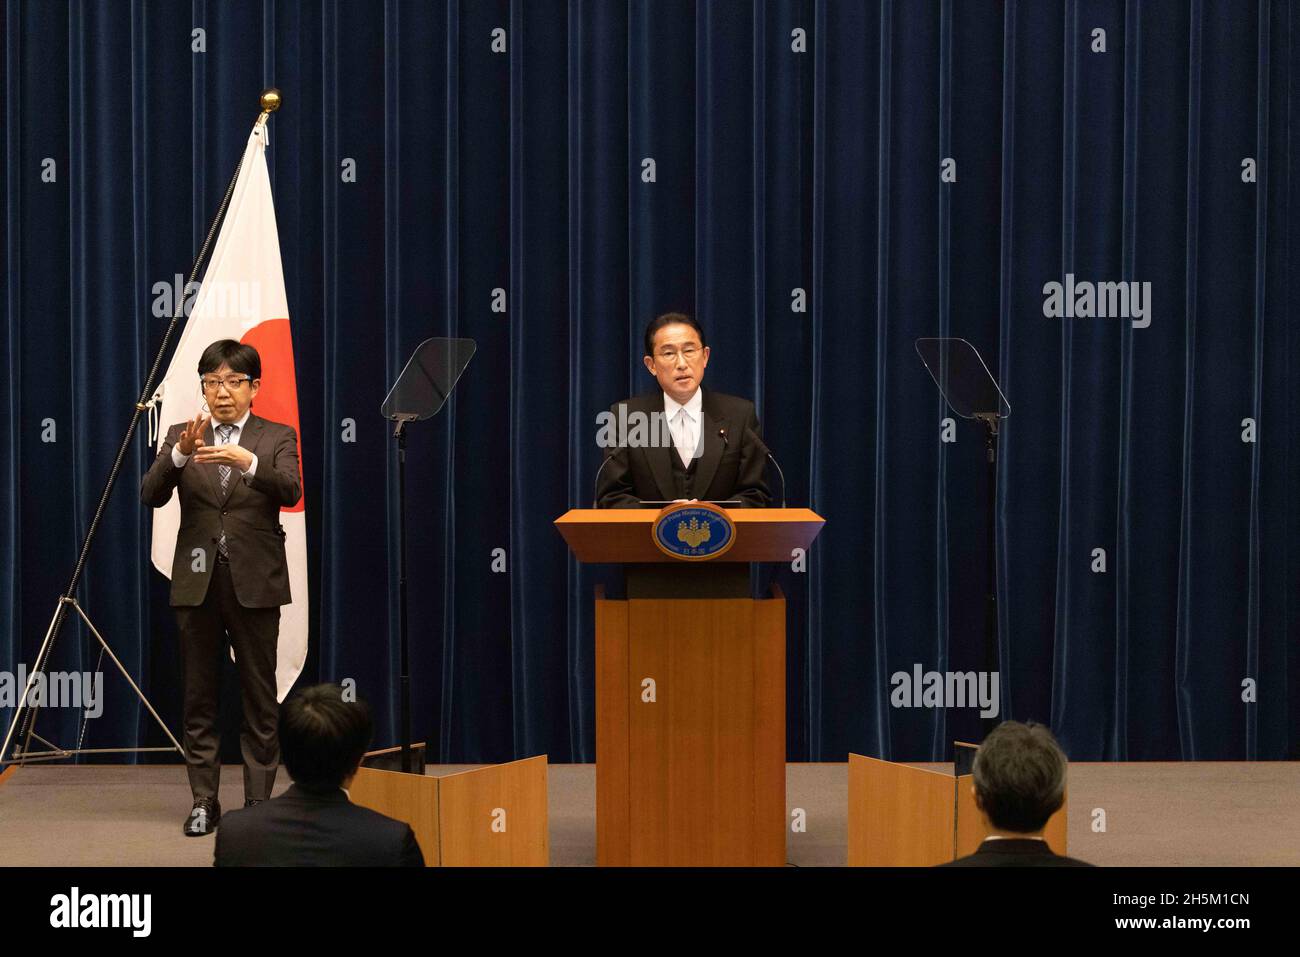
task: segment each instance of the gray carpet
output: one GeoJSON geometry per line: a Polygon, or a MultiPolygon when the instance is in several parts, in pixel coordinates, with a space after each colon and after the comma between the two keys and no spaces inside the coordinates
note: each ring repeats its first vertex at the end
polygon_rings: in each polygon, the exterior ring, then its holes
{"type": "MultiPolygon", "coordinates": [[[[1100,865],[1300,865],[1300,762],[1074,764],[1070,770],[1069,853],[1100,865]],[[1105,810],[1106,831],[1093,831],[1094,809],[1105,810]]],[[[180,831],[191,801],[185,775],[181,767],[37,765],[17,769],[0,788],[0,865],[157,866],[208,866],[211,862],[213,837],[187,838],[180,831]]],[[[802,867],[845,864],[847,777],[845,764],[790,764],[787,776],[788,806],[806,811],[807,832],[787,835],[789,861],[802,867]]],[[[595,858],[595,770],[593,765],[552,765],[548,771],[551,861],[555,866],[593,865],[595,858]]],[[[225,768],[220,799],[225,810],[243,805],[239,767],[225,768]]],[[[275,794],[289,783],[282,769],[275,794]]],[[[439,773],[468,766],[440,766],[439,773]]]]}

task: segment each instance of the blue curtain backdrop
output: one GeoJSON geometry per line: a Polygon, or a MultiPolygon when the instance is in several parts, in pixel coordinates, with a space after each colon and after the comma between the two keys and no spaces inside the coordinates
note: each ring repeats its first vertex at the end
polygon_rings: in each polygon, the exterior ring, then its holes
{"type": "MultiPolygon", "coordinates": [[[[395,735],[394,462],[379,402],[411,349],[428,335],[472,336],[479,350],[444,414],[410,432],[413,712],[438,761],[494,761],[545,752],[556,762],[594,759],[592,586],[609,571],[576,566],[550,522],[591,497],[597,412],[650,383],[640,365],[640,329],[654,313],[681,308],[701,318],[713,350],[707,385],[753,398],[796,505],[809,504],[829,520],[803,571],[777,570],[789,601],[789,757],[841,761],[850,750],[893,758],[940,758],[952,739],[979,736],[976,712],[891,706],[893,672],[981,669],[985,474],[982,431],[965,420],[942,442],[944,407],[912,346],[916,336],[961,335],[981,350],[1011,402],[999,466],[1001,716],[1049,722],[1074,760],[1296,758],[1300,734],[1299,331],[1293,313],[1292,88],[1300,74],[1288,2],[887,2],[487,2],[5,2],[4,11],[3,337],[0,341],[0,670],[34,658],[167,320],[152,315],[153,284],[188,271],[269,84],[286,97],[271,123],[271,163],[297,359],[312,586],[309,681],[354,678],[376,707],[381,742],[395,735]],[[1066,278],[1151,283],[1150,326],[1116,318],[1046,318],[1043,285],[1066,278]]],[[[179,669],[165,581],[147,563],[151,513],[138,503],[138,480],[153,454],[142,436],[116,489],[78,597],[174,729],[179,725],[179,669]]],[[[84,746],[160,745],[162,737],[120,681],[110,675],[104,715],[88,723],[84,746]]],[[[98,660],[83,628],[67,627],[51,666],[90,670],[98,660]]],[[[39,732],[69,745],[81,734],[77,713],[45,711],[39,732]]],[[[233,706],[225,753],[237,761],[233,706]]]]}

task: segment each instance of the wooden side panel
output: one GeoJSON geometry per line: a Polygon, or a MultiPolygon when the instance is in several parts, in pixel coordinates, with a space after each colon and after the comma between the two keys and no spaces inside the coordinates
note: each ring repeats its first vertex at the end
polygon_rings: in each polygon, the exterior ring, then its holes
{"type": "Polygon", "coordinates": [[[547,866],[549,862],[547,791],[547,758],[543,755],[438,777],[438,818],[441,837],[441,866],[547,866]]]}
{"type": "Polygon", "coordinates": [[[953,860],[955,818],[954,795],[954,778],[949,775],[850,753],[849,761],[848,862],[850,866],[931,866],[953,860]]]}
{"type": "Polygon", "coordinates": [[[603,589],[598,591],[595,603],[595,636],[597,823],[597,864],[601,866],[626,866],[630,864],[629,781],[628,719],[631,696],[628,674],[628,602],[603,599],[603,589]]]}
{"type": "Polygon", "coordinates": [[[361,767],[358,771],[348,792],[352,802],[409,824],[415,833],[427,866],[438,866],[441,855],[439,840],[437,807],[438,801],[436,778],[361,767]]]}

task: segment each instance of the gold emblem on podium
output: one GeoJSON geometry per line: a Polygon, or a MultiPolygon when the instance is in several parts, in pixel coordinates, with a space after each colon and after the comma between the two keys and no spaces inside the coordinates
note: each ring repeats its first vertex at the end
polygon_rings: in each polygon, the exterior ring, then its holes
{"type": "Polygon", "coordinates": [[[679,522],[677,532],[677,539],[691,548],[697,548],[703,543],[711,539],[711,528],[706,524],[702,526],[697,518],[693,517],[688,521],[679,522]]]}

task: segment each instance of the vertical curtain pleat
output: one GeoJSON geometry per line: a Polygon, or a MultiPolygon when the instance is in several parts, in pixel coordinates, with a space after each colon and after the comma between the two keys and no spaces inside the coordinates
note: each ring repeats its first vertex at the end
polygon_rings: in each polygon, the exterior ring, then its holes
{"type": "MultiPolygon", "coordinates": [[[[402,4],[394,0],[385,0],[382,12],[383,36],[383,166],[383,246],[382,347],[385,358],[384,377],[386,382],[395,382],[407,358],[400,335],[403,306],[401,291],[401,219],[404,203],[401,155],[398,144],[402,102],[400,77],[402,57],[400,40],[402,27],[402,4]]],[[[387,527],[393,529],[406,519],[400,508],[397,471],[391,458],[387,462],[387,527]]],[[[400,605],[400,589],[389,583],[388,619],[390,631],[396,623],[400,605]]],[[[401,552],[399,536],[389,534],[387,560],[389,568],[398,568],[401,552]]],[[[394,727],[400,720],[400,697],[389,693],[386,697],[394,727]]],[[[401,672],[400,641],[397,647],[389,646],[389,672],[401,672]]]]}
{"type": "MultiPolygon", "coordinates": [[[[935,613],[933,654],[936,670],[947,671],[950,663],[948,622],[950,606],[948,553],[949,531],[947,516],[947,447],[941,442],[937,449],[935,493],[933,503],[935,517],[933,597],[935,613]]],[[[952,118],[953,42],[953,0],[943,0],[940,9],[938,68],[938,154],[941,164],[953,157],[952,118]]],[[[937,336],[950,337],[952,330],[951,304],[952,282],[951,255],[952,185],[939,180],[936,185],[938,208],[937,237],[937,336]]],[[[931,752],[943,752],[946,748],[946,712],[939,711],[936,716],[929,745],[931,752]]],[[[935,422],[941,422],[947,416],[941,396],[932,396],[935,422]]]]}
{"type": "MultiPolygon", "coordinates": [[[[320,253],[320,284],[322,292],[317,313],[322,345],[320,359],[323,382],[337,382],[348,367],[339,332],[337,253],[338,245],[337,209],[339,191],[336,107],[338,58],[335,38],[337,11],[334,0],[322,4],[320,24],[320,84],[319,195],[316,199],[321,208],[320,253]]],[[[329,597],[345,587],[346,580],[324,556],[339,554],[346,547],[343,522],[323,522],[319,537],[320,557],[314,582],[321,589],[323,610],[319,620],[320,670],[325,676],[344,675],[346,622],[341,619],[329,597]]],[[[344,453],[349,447],[335,442],[320,443],[323,470],[320,481],[322,503],[339,497],[344,453]]],[[[325,411],[324,422],[339,428],[345,415],[340,404],[341,391],[323,387],[317,394],[325,411]]],[[[392,726],[394,715],[391,705],[378,699],[374,710],[392,726]]],[[[379,657],[391,666],[391,650],[379,657]]],[[[275,157],[282,149],[276,136],[275,157]]],[[[290,301],[291,311],[299,304],[290,301]]],[[[385,605],[382,620],[388,619],[385,605]]]]}
{"type": "MultiPolygon", "coordinates": [[[[814,57],[813,100],[813,161],[812,166],[811,255],[812,279],[809,290],[811,373],[809,377],[812,392],[808,425],[808,504],[814,511],[825,510],[827,475],[820,466],[819,451],[828,435],[824,366],[827,352],[824,330],[826,315],[824,308],[827,199],[827,68],[829,35],[825,28],[827,17],[827,0],[814,0],[815,24],[811,49],[814,57]]],[[[809,640],[803,658],[806,669],[806,707],[799,712],[798,719],[807,729],[807,755],[822,755],[822,678],[824,667],[820,641],[809,640]]],[[[827,576],[820,558],[825,552],[829,538],[822,542],[809,566],[809,596],[806,626],[808,635],[820,635],[824,620],[821,610],[826,589],[827,576]]]]}
{"type": "MultiPolygon", "coordinates": [[[[87,167],[98,160],[95,150],[99,142],[92,90],[86,89],[87,60],[94,74],[93,50],[87,51],[86,20],[94,15],[92,9],[69,7],[68,108],[70,190],[68,207],[69,249],[67,284],[70,296],[65,338],[64,371],[72,381],[85,381],[93,366],[85,352],[93,346],[88,336],[93,292],[97,282],[90,253],[94,240],[91,205],[98,199],[87,191],[90,179],[87,167]],[[89,112],[86,103],[88,96],[93,100],[89,112]]],[[[89,474],[86,445],[75,442],[57,443],[58,429],[63,426],[66,438],[94,430],[96,422],[91,398],[84,390],[72,390],[66,418],[55,419],[55,439],[71,480],[69,505],[73,517],[66,546],[75,563],[95,502],[91,484],[101,476],[89,474]]],[[[48,667],[75,671],[83,671],[84,625],[68,608],[63,629],[64,640],[54,649],[48,667]]],[[[84,574],[86,596],[95,591],[102,568],[87,568],[84,574]]]]}
{"type": "MultiPolygon", "coordinates": [[[[1057,481],[1057,534],[1055,564],[1054,656],[1050,724],[1059,730],[1073,703],[1067,692],[1072,659],[1084,646],[1074,635],[1070,590],[1077,586],[1072,567],[1073,550],[1078,546],[1071,536],[1071,508],[1075,501],[1070,494],[1071,440],[1074,326],[1062,324],[1059,360],[1060,378],[1059,433],[1061,437],[1057,481]]],[[[1078,0],[1065,0],[1061,56],[1062,72],[1060,176],[1061,188],[1060,278],[1075,272],[1075,225],[1077,163],[1076,138],[1077,45],[1080,39],[1078,27],[1078,0]]]]}
{"type": "Polygon", "coordinates": [[[1195,372],[1195,344],[1199,311],[1198,307],[1200,195],[1200,137],[1202,34],[1203,9],[1200,0],[1192,0],[1190,11],[1187,142],[1186,239],[1185,297],[1186,301],[1182,447],[1182,480],[1180,484],[1182,506],[1179,551],[1179,589],[1176,672],[1175,681],[1178,693],[1178,725],[1181,751],[1195,753],[1197,742],[1193,734],[1193,706],[1189,691],[1189,673],[1194,664],[1190,641],[1193,618],[1192,543],[1193,504],[1190,500],[1193,460],[1193,407],[1195,372]]]}
{"type": "MultiPolygon", "coordinates": [[[[0,280],[5,312],[2,376],[0,416],[9,424],[3,435],[3,455],[0,459],[0,515],[4,518],[0,531],[0,666],[13,671],[23,654],[23,572],[21,526],[21,489],[23,461],[20,430],[13,426],[25,416],[20,336],[21,332],[17,319],[22,310],[23,290],[22,262],[24,249],[22,223],[24,212],[22,181],[24,172],[20,119],[20,102],[23,91],[21,38],[25,35],[26,26],[22,8],[15,4],[7,4],[4,11],[4,97],[5,101],[4,194],[0,198],[0,209],[3,213],[4,275],[0,280]]],[[[0,707],[0,717],[7,725],[13,711],[0,707]]]]}
{"type": "MultiPolygon", "coordinates": [[[[1130,617],[1129,591],[1135,583],[1141,586],[1132,564],[1134,553],[1131,542],[1131,455],[1134,390],[1133,367],[1134,332],[1130,324],[1122,324],[1120,329],[1119,412],[1117,422],[1118,468],[1116,474],[1115,602],[1114,608],[1115,652],[1112,665],[1115,683],[1112,704],[1114,719],[1106,745],[1107,751],[1122,761],[1128,754],[1128,721],[1130,617]]],[[[1137,234],[1136,206],[1138,133],[1139,128],[1136,104],[1140,95],[1141,34],[1137,3],[1127,1],[1124,8],[1123,167],[1122,196],[1121,279],[1126,282],[1139,281],[1135,262],[1137,234]]]]}
{"type": "MultiPolygon", "coordinates": [[[[1010,342],[1016,311],[1014,286],[1015,268],[1014,224],[1017,213],[1013,158],[1016,154],[1017,77],[1016,0],[1010,0],[1004,6],[1002,32],[1000,143],[1002,161],[999,166],[998,221],[998,310],[996,336],[999,343],[1010,342]]],[[[1003,423],[999,440],[999,459],[996,465],[997,496],[995,502],[995,569],[996,583],[995,602],[998,613],[996,635],[998,658],[1002,672],[1000,705],[1004,713],[1017,713],[1014,693],[1018,683],[1012,679],[1017,662],[1010,640],[1012,613],[1008,583],[1008,551],[1019,544],[1010,533],[1004,510],[1008,478],[1011,473],[1008,463],[1017,451],[1018,418],[1003,423]]],[[[1004,394],[1013,390],[1011,350],[1001,347],[994,370],[1004,394]]]]}
{"type": "MultiPolygon", "coordinates": [[[[893,0],[882,0],[879,10],[878,164],[876,180],[876,281],[873,337],[875,385],[872,407],[875,420],[871,450],[873,460],[871,496],[873,575],[872,587],[873,635],[877,680],[889,673],[888,586],[886,572],[890,558],[887,549],[888,472],[882,468],[889,436],[888,419],[891,409],[887,392],[889,327],[891,192],[891,112],[893,33],[893,0]]],[[[876,702],[877,736],[884,757],[892,755],[891,711],[885,708],[881,695],[874,695],[876,702]]]]}
{"type": "MultiPolygon", "coordinates": [[[[1258,15],[1256,121],[1255,129],[1257,176],[1255,191],[1255,210],[1252,394],[1250,404],[1251,416],[1258,425],[1272,429],[1272,423],[1264,414],[1264,363],[1268,244],[1268,175],[1271,164],[1269,146],[1271,1],[1260,0],[1258,15]]],[[[1246,622],[1244,674],[1259,679],[1261,655],[1261,536],[1260,532],[1262,447],[1258,441],[1251,445],[1248,539],[1247,617],[1246,622]]],[[[1257,702],[1249,702],[1245,710],[1244,748],[1249,759],[1258,757],[1259,735],[1257,702]]]]}
{"type": "Polygon", "coordinates": [[[1260,653],[1255,675],[1259,690],[1256,712],[1259,756],[1291,753],[1300,702],[1296,682],[1300,674],[1300,655],[1294,654],[1294,582],[1298,579],[1297,550],[1299,510],[1289,504],[1300,481],[1300,459],[1291,437],[1300,429],[1300,391],[1292,387],[1298,338],[1296,324],[1290,321],[1291,243],[1291,165],[1290,157],[1292,94],[1291,72],[1296,51],[1292,36],[1292,4],[1269,4],[1269,122],[1266,214],[1269,241],[1263,259],[1265,271],[1264,317],[1265,327],[1260,414],[1274,440],[1260,450],[1261,565],[1260,622],[1260,653]]]}
{"type": "MultiPolygon", "coordinates": [[[[446,7],[445,34],[445,134],[443,146],[446,169],[444,202],[441,210],[445,218],[444,237],[445,252],[444,263],[446,292],[443,323],[434,325],[434,333],[460,338],[461,284],[460,277],[461,177],[460,135],[462,84],[460,55],[461,33],[459,0],[448,0],[446,7]]],[[[453,576],[450,572],[457,534],[456,485],[447,479],[455,470],[455,417],[448,415],[446,437],[440,445],[443,460],[442,531],[436,540],[440,542],[441,576],[434,579],[436,593],[441,593],[443,607],[439,630],[443,637],[437,673],[438,755],[441,761],[454,753],[451,732],[454,701],[453,680],[457,665],[455,655],[456,643],[447,637],[455,634],[456,599],[453,576]]],[[[457,407],[457,400],[453,397],[449,412],[457,407]]]]}
{"type": "MultiPolygon", "coordinates": [[[[124,300],[133,315],[145,315],[150,313],[149,291],[150,197],[151,168],[148,145],[149,131],[147,85],[145,81],[150,65],[144,0],[132,0],[130,21],[131,95],[130,123],[132,168],[138,172],[132,179],[131,285],[124,300]]],[[[151,345],[145,328],[136,323],[131,330],[133,355],[125,367],[132,369],[136,383],[145,381],[152,359],[146,357],[151,345]]],[[[145,642],[137,641],[122,649],[128,669],[144,684],[153,684],[154,663],[145,642]]],[[[151,610],[148,567],[139,567],[141,581],[122,602],[123,608],[133,606],[132,617],[136,623],[149,622],[151,610]]],[[[151,527],[141,509],[127,532],[133,554],[144,554],[151,549],[151,527]]],[[[140,720],[137,716],[136,734],[131,735],[130,746],[139,746],[140,720]]],[[[132,705],[138,716],[142,708],[134,701],[132,705]]],[[[132,487],[128,482],[125,492],[129,499],[132,487]]]]}

